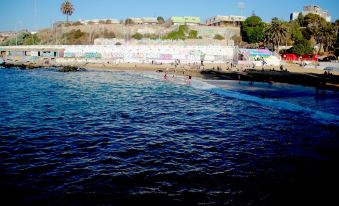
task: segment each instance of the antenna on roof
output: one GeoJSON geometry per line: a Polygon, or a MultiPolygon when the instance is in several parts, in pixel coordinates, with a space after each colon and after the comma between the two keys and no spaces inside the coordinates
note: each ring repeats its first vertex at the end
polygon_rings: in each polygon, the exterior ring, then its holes
{"type": "Polygon", "coordinates": [[[240,10],[240,13],[242,17],[243,15],[243,11],[245,7],[245,3],[240,1],[237,3],[237,5],[240,10]]]}

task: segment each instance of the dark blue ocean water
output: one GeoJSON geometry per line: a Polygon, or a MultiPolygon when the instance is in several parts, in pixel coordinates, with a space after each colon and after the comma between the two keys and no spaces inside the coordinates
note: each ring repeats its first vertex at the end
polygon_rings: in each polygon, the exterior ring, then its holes
{"type": "Polygon", "coordinates": [[[160,74],[98,71],[61,73],[53,69],[23,70],[13,69],[0,69],[0,191],[2,203],[9,201],[11,205],[196,205],[325,205],[333,202],[338,204],[337,193],[331,186],[337,187],[339,182],[337,165],[339,161],[338,97],[331,93],[315,98],[312,89],[285,85],[256,85],[249,88],[236,82],[203,82],[195,80],[188,86],[162,81],[160,74]],[[264,99],[261,91],[265,91],[264,99]]]}

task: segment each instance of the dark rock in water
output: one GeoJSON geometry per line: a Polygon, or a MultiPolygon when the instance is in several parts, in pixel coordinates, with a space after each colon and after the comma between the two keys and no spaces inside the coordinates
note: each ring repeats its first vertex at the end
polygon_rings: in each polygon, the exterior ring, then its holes
{"type": "Polygon", "coordinates": [[[164,71],[160,69],[155,72],[161,73],[164,71]]]}
{"type": "Polygon", "coordinates": [[[40,68],[40,66],[36,66],[31,64],[29,65],[28,66],[27,64],[26,69],[35,69],[40,68]]]}
{"type": "Polygon", "coordinates": [[[17,65],[18,68],[22,70],[24,70],[28,68],[24,65],[17,65]]]}
{"type": "Polygon", "coordinates": [[[71,66],[64,66],[66,67],[62,67],[57,71],[62,72],[74,72],[83,71],[87,71],[83,68],[82,68],[71,66]]]}
{"type": "Polygon", "coordinates": [[[16,67],[16,65],[11,63],[6,63],[6,62],[2,65],[6,68],[16,67]]]}

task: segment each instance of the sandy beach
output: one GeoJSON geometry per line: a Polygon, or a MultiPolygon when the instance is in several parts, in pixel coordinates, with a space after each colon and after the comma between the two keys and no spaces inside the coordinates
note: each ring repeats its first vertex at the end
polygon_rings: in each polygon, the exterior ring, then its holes
{"type": "MultiPolygon", "coordinates": [[[[204,64],[204,66],[196,65],[179,65],[176,67],[172,64],[163,64],[159,65],[131,63],[125,63],[115,64],[103,63],[101,64],[72,64],[73,66],[77,66],[89,69],[89,68],[94,69],[104,69],[125,70],[148,71],[156,71],[161,70],[165,71],[167,69],[171,70],[184,71],[191,72],[193,76],[200,71],[205,70],[213,70],[227,72],[244,71],[248,69],[252,69],[260,71],[264,68],[264,70],[274,70],[279,72],[280,68],[276,66],[254,67],[247,65],[238,65],[232,68],[230,64],[204,64]],[[219,66],[220,70],[217,69],[219,66]]],[[[307,68],[294,64],[287,63],[282,67],[289,72],[307,74],[307,73],[322,74],[324,73],[324,70],[316,68],[307,68]]],[[[330,72],[334,75],[339,75],[339,72],[335,71],[330,72]]]]}
{"type": "Polygon", "coordinates": [[[325,74],[324,70],[317,68],[306,68],[297,64],[285,63],[282,68],[275,66],[254,67],[250,65],[231,65],[231,63],[217,64],[206,64],[202,65],[198,64],[157,64],[135,63],[120,63],[118,64],[103,60],[94,62],[78,61],[75,59],[62,62],[49,59],[42,59],[35,61],[12,61],[8,59],[4,65],[8,67],[17,66],[24,69],[31,69],[43,67],[49,67],[68,68],[63,71],[77,71],[78,69],[87,69],[123,71],[143,71],[166,72],[171,75],[191,76],[195,78],[219,80],[237,80],[246,81],[269,82],[276,82],[294,84],[316,87],[320,89],[327,89],[337,91],[339,90],[339,72],[335,71],[331,71],[331,74],[325,74]]]}

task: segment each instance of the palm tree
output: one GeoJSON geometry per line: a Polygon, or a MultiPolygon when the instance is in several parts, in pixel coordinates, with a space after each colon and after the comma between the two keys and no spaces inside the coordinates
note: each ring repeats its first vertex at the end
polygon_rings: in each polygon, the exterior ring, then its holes
{"type": "Polygon", "coordinates": [[[273,50],[275,50],[279,55],[279,46],[286,38],[288,31],[288,29],[286,25],[282,22],[276,19],[273,19],[271,23],[268,27],[265,32],[265,40],[267,43],[271,43],[273,46],[273,50]]]}
{"type": "Polygon", "coordinates": [[[74,11],[74,7],[72,3],[70,1],[66,0],[61,4],[61,5],[60,9],[63,14],[66,15],[66,22],[68,25],[68,17],[72,15],[74,11]]]}

